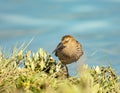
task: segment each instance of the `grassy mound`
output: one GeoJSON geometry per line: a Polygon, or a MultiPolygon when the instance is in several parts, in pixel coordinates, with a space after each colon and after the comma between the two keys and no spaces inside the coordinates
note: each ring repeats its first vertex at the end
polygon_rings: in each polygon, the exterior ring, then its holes
{"type": "Polygon", "coordinates": [[[36,53],[34,53],[31,51],[23,52],[23,50],[22,49],[18,50],[15,48],[12,53],[9,56],[5,57],[1,50],[0,53],[0,93],[120,93],[120,87],[119,78],[115,73],[113,69],[110,66],[106,67],[96,67],[90,68],[86,65],[83,65],[80,69],[78,73],[78,76],[67,77],[66,75],[66,71],[62,65],[57,62],[51,57],[49,53],[48,53],[44,50],[40,48],[36,53]]]}

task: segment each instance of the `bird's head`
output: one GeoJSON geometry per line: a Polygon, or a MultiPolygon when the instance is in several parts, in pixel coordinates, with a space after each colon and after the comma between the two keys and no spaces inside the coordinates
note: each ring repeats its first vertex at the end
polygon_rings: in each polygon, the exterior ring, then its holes
{"type": "Polygon", "coordinates": [[[73,42],[75,40],[73,36],[68,35],[64,35],[66,36],[63,36],[61,40],[62,44],[67,44],[73,42]]]}

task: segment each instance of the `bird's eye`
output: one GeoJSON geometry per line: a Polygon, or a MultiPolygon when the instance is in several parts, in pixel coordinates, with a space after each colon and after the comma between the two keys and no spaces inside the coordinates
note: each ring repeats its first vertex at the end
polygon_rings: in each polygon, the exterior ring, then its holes
{"type": "Polygon", "coordinates": [[[65,38],[62,42],[64,43],[68,43],[69,42],[69,38],[65,38]]]}
{"type": "Polygon", "coordinates": [[[69,38],[68,38],[64,41],[67,42],[69,41],[69,38]]]}

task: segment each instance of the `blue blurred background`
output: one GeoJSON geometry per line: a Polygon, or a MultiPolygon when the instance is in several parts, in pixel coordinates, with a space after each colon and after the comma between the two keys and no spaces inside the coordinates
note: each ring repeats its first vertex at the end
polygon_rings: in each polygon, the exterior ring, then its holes
{"type": "MultiPolygon", "coordinates": [[[[90,66],[97,66],[110,65],[115,69],[117,74],[120,74],[120,42],[119,44],[120,38],[120,0],[4,0],[0,1],[0,47],[3,49],[8,50],[5,52],[9,52],[17,42],[19,47],[23,42],[29,42],[33,37],[33,40],[27,49],[36,52],[39,47],[43,48],[49,52],[50,54],[55,49],[58,43],[59,43],[62,36],[68,34],[72,35],[83,45],[84,55],[78,63],[74,63],[69,65],[70,74],[72,75],[76,74],[76,71],[78,67],[78,64],[83,63],[88,64],[90,66]]],[[[52,55],[57,61],[57,58],[52,54],[52,55]]]]}

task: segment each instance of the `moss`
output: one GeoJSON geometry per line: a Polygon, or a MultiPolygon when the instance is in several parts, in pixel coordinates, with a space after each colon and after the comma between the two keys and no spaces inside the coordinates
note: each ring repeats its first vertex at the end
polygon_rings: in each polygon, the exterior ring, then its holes
{"type": "Polygon", "coordinates": [[[24,52],[22,49],[19,50],[18,51],[16,47],[11,54],[7,57],[4,56],[4,53],[0,52],[0,93],[120,93],[120,87],[119,76],[116,75],[114,70],[110,67],[112,66],[104,67],[94,67],[90,68],[86,65],[83,65],[80,69],[78,73],[78,77],[74,76],[70,77],[66,77],[65,75],[66,71],[63,66],[54,60],[49,53],[48,53],[44,50],[40,48],[36,53],[34,53],[31,51],[24,52]]]}

